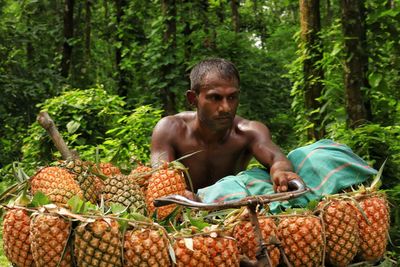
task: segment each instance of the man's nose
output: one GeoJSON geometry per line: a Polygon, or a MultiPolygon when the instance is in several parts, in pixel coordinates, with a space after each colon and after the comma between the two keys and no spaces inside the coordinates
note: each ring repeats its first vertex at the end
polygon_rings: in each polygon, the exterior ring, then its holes
{"type": "Polygon", "coordinates": [[[219,107],[220,107],[220,111],[223,112],[230,112],[231,108],[229,101],[225,98],[224,97],[221,101],[221,103],[219,107]]]}

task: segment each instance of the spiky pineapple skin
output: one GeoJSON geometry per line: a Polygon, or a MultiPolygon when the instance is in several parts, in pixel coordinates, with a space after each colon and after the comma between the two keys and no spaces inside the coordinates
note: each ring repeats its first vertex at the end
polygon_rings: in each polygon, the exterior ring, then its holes
{"type": "Polygon", "coordinates": [[[118,227],[118,223],[114,220],[110,220],[102,218],[98,218],[93,222],[82,222],[77,226],[75,230],[74,253],[77,265],[80,266],[118,267],[122,266],[121,243],[121,239],[118,227]]]}
{"type": "Polygon", "coordinates": [[[91,165],[91,169],[92,173],[97,174],[101,174],[106,176],[111,177],[115,175],[120,175],[121,173],[121,172],[120,168],[109,162],[102,162],[98,164],[93,164],[91,165]]]}
{"type": "Polygon", "coordinates": [[[144,165],[140,165],[138,166],[130,172],[129,177],[137,183],[138,183],[145,195],[149,182],[150,177],[151,179],[152,173],[152,168],[144,165]]]}
{"type": "Polygon", "coordinates": [[[356,256],[359,246],[360,241],[359,234],[359,229],[357,219],[356,210],[352,203],[348,201],[340,199],[334,199],[321,202],[320,201],[319,208],[325,226],[326,238],[326,262],[332,266],[346,266],[350,264],[356,256]]]}
{"type": "Polygon", "coordinates": [[[64,219],[58,216],[46,214],[40,214],[33,218],[30,227],[31,236],[30,237],[33,256],[36,266],[41,267],[57,267],[55,266],[66,267],[73,266],[71,254],[71,247],[67,245],[71,230],[71,222],[64,219]],[[65,250],[64,257],[63,254],[64,249],[65,250]]]}
{"type": "MultiPolygon", "coordinates": [[[[186,187],[185,179],[183,174],[180,170],[163,168],[158,171],[154,172],[150,178],[148,188],[146,194],[146,201],[148,210],[151,215],[156,209],[154,205],[153,201],[158,198],[169,195],[174,194],[184,195],[186,187]]],[[[162,219],[169,215],[174,209],[177,205],[169,205],[157,208],[157,214],[159,219],[162,219]]]]}
{"type": "Polygon", "coordinates": [[[192,237],[193,243],[193,251],[186,247],[184,238],[177,238],[174,247],[177,263],[177,267],[199,267],[203,266],[218,267],[222,267],[239,266],[239,252],[236,241],[235,239],[223,237],[200,236],[202,235],[192,237]]]}
{"type": "MultiPolygon", "coordinates": [[[[238,241],[238,245],[240,253],[247,256],[251,260],[256,260],[256,254],[258,247],[258,243],[254,232],[254,228],[250,221],[243,221],[236,225],[233,231],[233,237],[238,241]]],[[[280,259],[280,253],[279,248],[275,245],[269,244],[271,239],[277,238],[277,228],[274,220],[270,218],[264,217],[258,217],[258,219],[262,235],[263,241],[267,244],[267,250],[273,267],[274,266],[278,266],[280,259]]]]}
{"type": "Polygon", "coordinates": [[[33,195],[37,192],[40,191],[49,197],[52,202],[56,204],[62,205],[67,203],[69,199],[76,195],[77,196],[83,199],[83,193],[79,186],[75,180],[74,175],[65,169],[60,167],[52,166],[40,169],[30,180],[31,184],[31,191],[33,195]]]}
{"type": "Polygon", "coordinates": [[[98,177],[94,175],[91,171],[91,167],[89,162],[86,162],[79,159],[69,159],[61,162],[58,166],[65,168],[74,175],[74,179],[78,184],[82,192],[84,199],[92,203],[96,203],[100,194],[99,188],[98,187],[97,182],[98,177]]]}
{"type": "Polygon", "coordinates": [[[360,198],[358,201],[360,206],[371,224],[368,223],[360,212],[357,213],[361,242],[358,257],[362,260],[374,262],[379,260],[384,256],[388,240],[388,233],[390,225],[389,209],[387,200],[385,196],[376,194],[371,194],[360,198]]]}
{"type": "Polygon", "coordinates": [[[134,181],[130,180],[128,176],[121,174],[110,177],[104,182],[103,195],[106,204],[109,205],[117,203],[129,208],[129,210],[143,214],[145,214],[146,210],[146,205],[145,198],[142,191],[138,185],[134,181]]]}
{"type": "Polygon", "coordinates": [[[124,260],[125,258],[124,266],[130,267],[137,266],[146,267],[144,266],[153,267],[166,267],[171,266],[171,262],[169,257],[168,246],[169,243],[165,233],[159,229],[151,229],[141,228],[143,229],[129,230],[125,233],[124,244],[124,260]]]}
{"type": "Polygon", "coordinates": [[[324,241],[322,229],[322,225],[320,219],[314,216],[292,216],[290,217],[283,217],[278,224],[278,238],[282,243],[282,247],[286,256],[291,264],[296,267],[299,266],[322,266],[323,253],[324,241]]]}
{"type": "Polygon", "coordinates": [[[3,242],[4,252],[7,258],[10,262],[16,266],[21,267],[26,267],[35,266],[32,253],[30,247],[30,218],[29,214],[25,210],[18,208],[14,208],[7,211],[4,217],[3,226],[3,242]]]}

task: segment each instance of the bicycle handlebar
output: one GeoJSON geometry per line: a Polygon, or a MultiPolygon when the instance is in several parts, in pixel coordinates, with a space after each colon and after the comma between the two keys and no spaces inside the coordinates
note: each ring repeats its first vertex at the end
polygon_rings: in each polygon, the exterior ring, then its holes
{"type": "Polygon", "coordinates": [[[153,202],[155,207],[159,207],[174,204],[205,210],[210,210],[232,208],[237,208],[243,206],[248,206],[253,205],[264,204],[276,201],[281,201],[286,200],[297,197],[309,191],[309,189],[303,183],[303,182],[297,179],[288,181],[288,185],[289,189],[293,189],[295,191],[291,191],[266,195],[249,196],[239,200],[235,200],[222,202],[212,203],[204,203],[196,201],[191,200],[183,196],[179,195],[171,195],[156,199],[153,202]]]}

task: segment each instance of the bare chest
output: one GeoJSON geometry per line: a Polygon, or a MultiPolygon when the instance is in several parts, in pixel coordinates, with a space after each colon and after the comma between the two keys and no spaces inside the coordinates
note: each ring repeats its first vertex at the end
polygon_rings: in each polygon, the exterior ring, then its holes
{"type": "Polygon", "coordinates": [[[208,186],[216,182],[220,179],[228,175],[233,175],[245,169],[250,159],[250,154],[247,147],[246,142],[239,140],[232,140],[236,142],[228,142],[224,144],[199,144],[194,142],[191,144],[187,144],[179,148],[177,158],[187,155],[193,152],[198,152],[193,155],[182,160],[182,163],[189,169],[189,173],[195,190],[208,186]]]}

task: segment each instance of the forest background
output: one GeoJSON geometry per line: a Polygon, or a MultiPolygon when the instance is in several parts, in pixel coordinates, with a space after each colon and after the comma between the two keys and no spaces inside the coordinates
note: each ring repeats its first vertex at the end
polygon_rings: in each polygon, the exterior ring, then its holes
{"type": "Polygon", "coordinates": [[[189,86],[188,74],[192,66],[202,59],[210,57],[223,57],[235,63],[241,74],[241,103],[238,114],[247,118],[261,121],[270,127],[275,142],[286,152],[319,139],[329,138],[347,145],[378,170],[386,160],[382,180],[382,187],[390,197],[392,222],[390,251],[396,257],[400,244],[400,111],[400,0],[340,0],[168,0],[134,1],[123,0],[107,1],[81,0],[2,0],[0,7],[0,192],[16,180],[12,175],[12,162],[21,162],[27,174],[32,175],[38,167],[60,158],[47,134],[35,121],[39,110],[48,111],[70,147],[77,150],[83,159],[95,160],[96,152],[101,161],[112,161],[128,171],[136,161],[147,162],[149,155],[149,142],[152,128],[160,117],[190,108],[183,97],[189,86]]]}

